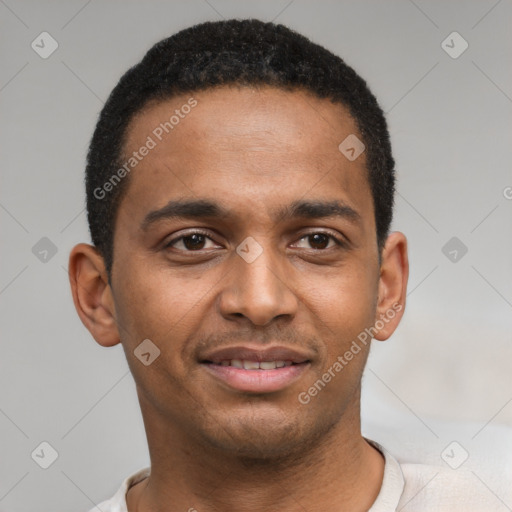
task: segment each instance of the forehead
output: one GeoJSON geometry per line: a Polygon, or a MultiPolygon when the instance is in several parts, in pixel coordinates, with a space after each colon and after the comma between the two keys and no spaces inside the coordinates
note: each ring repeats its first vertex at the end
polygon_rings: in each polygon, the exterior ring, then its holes
{"type": "Polygon", "coordinates": [[[125,147],[129,147],[149,134],[165,145],[172,145],[174,151],[194,149],[195,154],[206,148],[202,140],[215,141],[217,150],[233,150],[233,141],[237,144],[236,150],[245,149],[250,153],[263,148],[257,144],[262,143],[267,151],[282,152],[290,149],[303,154],[313,151],[335,155],[343,134],[359,134],[354,120],[343,105],[319,98],[304,90],[285,90],[269,86],[256,87],[242,86],[224,86],[188,94],[183,94],[164,101],[151,101],[130,123],[125,147]]]}
{"type": "Polygon", "coordinates": [[[291,203],[302,197],[338,199],[373,213],[372,204],[367,178],[365,154],[350,162],[338,147],[349,136],[360,136],[355,123],[345,107],[303,91],[290,91],[267,87],[223,87],[180,95],[165,101],[151,103],[133,119],[128,129],[123,159],[127,161],[136,153],[145,153],[130,173],[130,183],[124,200],[142,216],[146,210],[163,206],[172,199],[185,197],[199,199],[217,197],[229,210],[242,212],[256,206],[258,210],[273,209],[279,203],[291,203]],[[145,147],[152,147],[146,151],[140,151],[145,147]]]}

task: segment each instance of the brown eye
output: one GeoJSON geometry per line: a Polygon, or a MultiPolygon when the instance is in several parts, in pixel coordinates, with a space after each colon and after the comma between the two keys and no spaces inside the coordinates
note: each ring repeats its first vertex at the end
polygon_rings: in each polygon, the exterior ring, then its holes
{"type": "Polygon", "coordinates": [[[330,238],[329,236],[322,233],[317,233],[308,236],[309,242],[312,248],[317,249],[324,249],[328,246],[330,238]]]}
{"type": "Polygon", "coordinates": [[[200,232],[195,232],[176,238],[170,241],[165,247],[175,249],[179,251],[186,252],[201,251],[199,250],[214,248],[215,244],[214,243],[209,236],[200,232]]]}
{"type": "Polygon", "coordinates": [[[182,238],[183,242],[183,245],[189,250],[194,250],[201,249],[204,247],[205,241],[206,236],[199,234],[193,234],[182,238]]]}
{"type": "Polygon", "coordinates": [[[316,250],[322,250],[329,249],[337,245],[341,245],[343,244],[334,237],[334,236],[327,233],[319,232],[315,233],[312,233],[302,237],[299,241],[299,244],[307,242],[310,247],[302,246],[304,248],[316,250]],[[332,240],[333,244],[329,245],[332,240]]]}

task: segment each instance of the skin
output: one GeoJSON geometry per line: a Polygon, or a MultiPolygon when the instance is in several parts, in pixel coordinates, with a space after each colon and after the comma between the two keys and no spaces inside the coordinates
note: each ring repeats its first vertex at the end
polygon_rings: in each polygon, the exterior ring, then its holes
{"type": "Polygon", "coordinates": [[[379,262],[372,197],[366,176],[365,154],[350,162],[337,147],[350,134],[358,135],[357,126],[344,107],[301,91],[291,92],[272,88],[220,87],[150,105],[132,120],[125,145],[126,156],[137,150],[156,127],[193,96],[199,103],[133,170],[116,219],[112,275],[109,283],[102,257],[94,247],[81,243],[71,252],[69,270],[74,300],[79,316],[100,346],[122,344],[135,381],[147,435],[151,464],[151,476],[129,490],[127,500],[129,512],[197,510],[201,512],[309,511],[336,510],[367,511],[375,500],[382,484],[384,461],[380,453],[362,438],[360,428],[360,383],[370,344],[366,346],[306,405],[299,403],[298,394],[308,390],[348,349],[357,336],[399,304],[403,306],[374,337],[385,341],[394,332],[404,312],[408,267],[406,238],[397,231],[389,234],[379,262]],[[310,365],[298,380],[278,392],[258,394],[234,391],[205,371],[197,359],[202,350],[241,343],[262,347],[274,344],[297,347],[311,355],[310,365]],[[201,218],[162,219],[142,228],[146,215],[177,199],[206,199],[224,206],[228,213],[219,219],[201,218]],[[360,214],[357,222],[344,217],[274,219],[275,210],[304,199],[319,201],[341,201],[360,214]],[[134,356],[133,350],[147,337],[161,350],[160,356],[147,367],[134,356]],[[250,235],[264,250],[256,260],[249,264],[235,252],[238,245],[250,235]],[[197,247],[181,238],[198,228],[208,234],[197,247]],[[313,233],[325,233],[346,241],[344,248],[328,237],[312,238],[313,233]]]}

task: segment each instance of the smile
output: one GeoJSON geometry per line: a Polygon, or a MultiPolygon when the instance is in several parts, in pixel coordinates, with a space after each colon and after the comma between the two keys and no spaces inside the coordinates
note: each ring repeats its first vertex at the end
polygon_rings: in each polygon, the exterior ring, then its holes
{"type": "Polygon", "coordinates": [[[272,393],[286,389],[302,377],[310,366],[310,362],[295,363],[281,360],[271,361],[257,361],[233,359],[229,360],[223,360],[218,363],[206,361],[200,364],[212,378],[218,383],[232,391],[254,394],[272,393]]]}
{"type": "Polygon", "coordinates": [[[221,366],[228,366],[241,369],[252,370],[273,370],[277,368],[282,368],[286,366],[291,366],[296,363],[291,362],[293,361],[260,361],[262,362],[251,360],[230,359],[232,360],[223,360],[218,363],[211,363],[221,366]]]}

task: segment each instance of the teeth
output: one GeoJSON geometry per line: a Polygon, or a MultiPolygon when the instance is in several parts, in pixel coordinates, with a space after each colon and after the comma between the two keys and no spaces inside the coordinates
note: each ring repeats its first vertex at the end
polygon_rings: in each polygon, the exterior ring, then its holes
{"type": "Polygon", "coordinates": [[[223,360],[218,364],[221,366],[231,366],[237,368],[251,370],[270,370],[287,366],[291,366],[293,364],[292,361],[264,361],[262,362],[246,360],[240,360],[235,359],[231,360],[223,360]]]}
{"type": "Polygon", "coordinates": [[[250,370],[259,369],[260,367],[260,363],[258,362],[245,360],[244,359],[243,364],[244,369],[250,370]]]}

